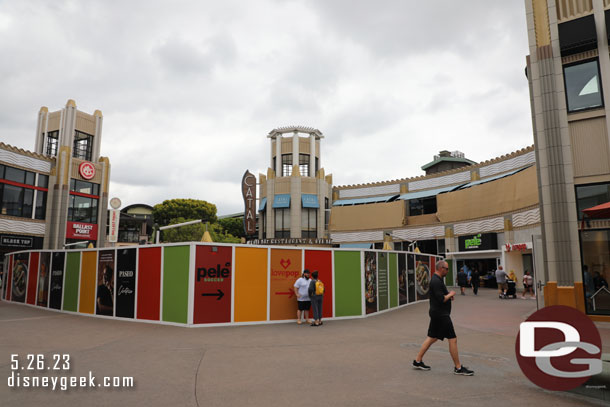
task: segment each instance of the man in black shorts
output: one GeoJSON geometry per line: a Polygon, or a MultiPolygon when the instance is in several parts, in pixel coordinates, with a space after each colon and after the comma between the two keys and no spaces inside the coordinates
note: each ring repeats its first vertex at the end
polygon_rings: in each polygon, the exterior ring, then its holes
{"type": "Polygon", "coordinates": [[[448,274],[448,265],[446,261],[440,261],[436,263],[436,268],[435,272],[432,276],[430,284],[430,307],[429,314],[431,318],[427,336],[416,358],[413,362],[413,367],[422,370],[430,370],[430,366],[425,365],[423,361],[423,356],[432,344],[438,340],[448,339],[449,346],[449,350],[455,366],[454,370],[454,374],[461,375],[472,376],[475,372],[460,364],[457,345],[457,339],[450,316],[451,310],[451,303],[454,299],[455,294],[454,290],[449,293],[442,279],[448,274]]]}

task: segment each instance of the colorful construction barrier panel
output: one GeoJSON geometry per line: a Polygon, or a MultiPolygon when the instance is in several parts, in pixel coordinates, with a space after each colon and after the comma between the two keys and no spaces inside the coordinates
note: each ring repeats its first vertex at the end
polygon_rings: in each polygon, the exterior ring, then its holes
{"type": "Polygon", "coordinates": [[[389,251],[328,248],[260,246],[204,243],[183,243],[96,249],[52,251],[21,251],[6,255],[2,294],[3,300],[62,311],[111,318],[193,326],[280,322],[295,320],[297,304],[293,286],[304,269],[317,270],[325,286],[323,318],[356,318],[390,310],[427,299],[430,279],[439,258],[433,255],[389,251]]]}

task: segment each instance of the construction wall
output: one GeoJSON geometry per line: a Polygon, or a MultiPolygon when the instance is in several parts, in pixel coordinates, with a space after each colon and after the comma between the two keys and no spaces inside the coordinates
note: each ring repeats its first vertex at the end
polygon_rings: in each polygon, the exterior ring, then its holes
{"type": "Polygon", "coordinates": [[[117,318],[189,326],[279,322],[296,320],[297,303],[293,286],[303,269],[317,270],[325,286],[323,318],[358,317],[399,307],[415,301],[427,299],[428,284],[436,261],[436,256],[409,253],[372,250],[327,249],[196,243],[184,243],[120,248],[59,251],[23,251],[6,255],[6,276],[1,294],[4,300],[56,310],[106,318],[117,318]]]}

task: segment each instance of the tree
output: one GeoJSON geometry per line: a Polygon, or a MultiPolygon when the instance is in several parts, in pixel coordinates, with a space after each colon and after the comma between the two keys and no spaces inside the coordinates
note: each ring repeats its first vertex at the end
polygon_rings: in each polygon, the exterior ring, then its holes
{"type": "Polygon", "coordinates": [[[218,219],[218,223],[225,231],[233,236],[238,237],[245,237],[243,222],[243,217],[239,218],[228,218],[218,219]]]}
{"type": "Polygon", "coordinates": [[[204,222],[216,223],[217,219],[216,213],[217,209],[215,205],[203,200],[187,199],[174,199],[167,200],[160,204],[153,206],[153,220],[161,226],[170,225],[174,221],[180,218],[190,220],[200,219],[204,222]]]}
{"type": "MultiPolygon", "coordinates": [[[[226,232],[219,223],[209,224],[198,223],[198,224],[187,225],[161,231],[161,241],[165,243],[178,242],[200,242],[207,227],[207,229],[213,241],[219,243],[239,243],[241,239],[226,232]]],[[[189,221],[188,219],[180,218],[170,220],[170,225],[177,224],[189,221]]]]}

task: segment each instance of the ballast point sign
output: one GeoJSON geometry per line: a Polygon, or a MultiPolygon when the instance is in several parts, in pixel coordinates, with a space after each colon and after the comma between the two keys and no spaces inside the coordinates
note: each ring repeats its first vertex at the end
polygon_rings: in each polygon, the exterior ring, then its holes
{"type": "Polygon", "coordinates": [[[95,167],[92,163],[88,162],[82,162],[79,166],[79,173],[81,177],[87,180],[90,180],[94,178],[96,173],[95,167]]]}
{"type": "Polygon", "coordinates": [[[67,224],[66,237],[72,239],[92,240],[96,240],[97,234],[97,224],[93,224],[78,222],[72,222],[68,221],[67,224]]]}

